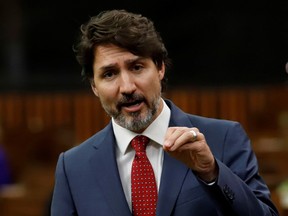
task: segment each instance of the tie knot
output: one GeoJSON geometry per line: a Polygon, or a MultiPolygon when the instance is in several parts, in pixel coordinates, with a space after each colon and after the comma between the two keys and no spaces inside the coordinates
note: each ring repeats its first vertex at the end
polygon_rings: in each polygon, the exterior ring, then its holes
{"type": "Polygon", "coordinates": [[[134,148],[136,152],[145,152],[147,144],[149,143],[149,139],[148,137],[141,135],[137,135],[139,136],[134,137],[131,142],[132,147],[134,148]]]}

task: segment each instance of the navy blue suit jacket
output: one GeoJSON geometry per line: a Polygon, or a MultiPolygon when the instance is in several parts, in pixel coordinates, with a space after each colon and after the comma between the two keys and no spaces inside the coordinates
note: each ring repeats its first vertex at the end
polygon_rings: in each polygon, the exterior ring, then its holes
{"type": "MultiPolygon", "coordinates": [[[[239,123],[231,121],[206,118],[185,113],[178,108],[170,100],[165,100],[171,111],[170,126],[176,126],[197,127],[205,136],[207,142],[217,161],[219,168],[219,174],[216,184],[209,186],[197,178],[187,166],[164,153],[164,161],[158,198],[157,211],[158,216],[214,216],[225,215],[252,216],[279,215],[270,199],[270,194],[268,188],[259,175],[257,161],[250,145],[250,141],[242,127],[239,123]]],[[[115,150],[116,142],[110,122],[105,128],[81,144],[61,154],[59,158],[56,170],[56,176],[51,211],[51,216],[69,216],[73,215],[86,216],[132,216],[124,194],[116,163],[115,150]]]]}

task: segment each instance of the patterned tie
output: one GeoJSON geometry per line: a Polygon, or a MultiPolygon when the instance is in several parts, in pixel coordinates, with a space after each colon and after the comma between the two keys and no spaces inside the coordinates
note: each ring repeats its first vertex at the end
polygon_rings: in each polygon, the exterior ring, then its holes
{"type": "Polygon", "coordinates": [[[156,216],[157,192],[157,187],[153,169],[149,160],[146,154],[146,146],[149,142],[149,138],[143,135],[139,135],[132,139],[131,144],[136,151],[134,161],[133,159],[131,174],[131,184],[132,206],[132,212],[134,216],[156,216]]]}

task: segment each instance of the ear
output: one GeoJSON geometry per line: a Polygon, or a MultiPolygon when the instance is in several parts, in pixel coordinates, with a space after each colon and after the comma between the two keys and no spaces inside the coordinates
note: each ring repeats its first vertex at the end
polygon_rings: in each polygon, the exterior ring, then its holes
{"type": "Polygon", "coordinates": [[[96,86],[93,80],[90,82],[91,88],[94,94],[98,97],[99,94],[98,93],[97,87],[96,86]]]}
{"type": "Polygon", "coordinates": [[[165,75],[165,65],[163,61],[160,71],[159,69],[159,77],[161,81],[164,77],[165,75]]]}

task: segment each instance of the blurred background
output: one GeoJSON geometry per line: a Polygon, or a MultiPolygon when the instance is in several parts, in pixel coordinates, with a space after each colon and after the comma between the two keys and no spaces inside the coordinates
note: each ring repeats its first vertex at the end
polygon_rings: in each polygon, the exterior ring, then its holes
{"type": "Polygon", "coordinates": [[[1,0],[0,6],[0,216],[41,216],[49,215],[49,204],[54,182],[54,170],[59,153],[80,143],[109,123],[109,118],[102,109],[99,102],[93,95],[89,87],[81,81],[80,73],[81,69],[77,63],[72,50],[72,46],[78,36],[80,25],[99,12],[108,9],[124,9],[142,14],[152,19],[162,36],[174,65],[168,73],[168,90],[164,96],[172,100],[185,111],[205,116],[235,120],[241,122],[250,137],[259,161],[260,172],[271,190],[272,197],[282,215],[287,215],[288,203],[288,172],[287,167],[288,155],[288,76],[284,68],[288,60],[288,1],[264,1],[256,3],[226,3],[174,1],[170,0],[120,1],[65,1],[1,0]]]}

